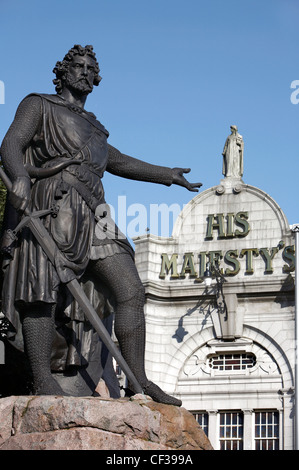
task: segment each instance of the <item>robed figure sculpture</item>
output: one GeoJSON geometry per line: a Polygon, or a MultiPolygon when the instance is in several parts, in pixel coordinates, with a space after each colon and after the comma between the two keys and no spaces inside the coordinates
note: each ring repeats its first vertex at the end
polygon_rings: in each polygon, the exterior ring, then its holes
{"type": "Polygon", "coordinates": [[[233,125],[229,128],[231,129],[231,134],[227,138],[224,147],[222,155],[223,155],[223,175],[226,177],[232,177],[240,179],[243,175],[243,164],[244,144],[242,136],[238,132],[237,126],[233,125]]]}

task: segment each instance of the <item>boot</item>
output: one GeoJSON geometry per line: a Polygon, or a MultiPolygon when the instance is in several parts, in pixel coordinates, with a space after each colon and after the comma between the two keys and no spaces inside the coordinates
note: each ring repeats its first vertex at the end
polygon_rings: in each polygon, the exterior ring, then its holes
{"type": "MultiPolygon", "coordinates": [[[[121,351],[124,358],[142,389],[145,394],[149,396],[155,401],[161,403],[177,406],[182,406],[182,401],[167,394],[159,387],[148,379],[146,375],[144,366],[145,346],[145,322],[141,320],[128,324],[127,319],[122,315],[117,315],[115,322],[115,333],[118,339],[121,351]]],[[[134,394],[134,389],[130,383],[126,392],[127,396],[134,394]]]]}

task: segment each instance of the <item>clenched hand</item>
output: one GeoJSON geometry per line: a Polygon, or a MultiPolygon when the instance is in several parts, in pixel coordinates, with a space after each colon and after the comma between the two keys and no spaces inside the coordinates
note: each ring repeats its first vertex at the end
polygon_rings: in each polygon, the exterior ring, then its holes
{"type": "Polygon", "coordinates": [[[10,202],[14,208],[20,211],[25,211],[30,199],[31,185],[29,177],[22,176],[17,178],[13,183],[12,188],[10,192],[9,198],[10,202]]]}

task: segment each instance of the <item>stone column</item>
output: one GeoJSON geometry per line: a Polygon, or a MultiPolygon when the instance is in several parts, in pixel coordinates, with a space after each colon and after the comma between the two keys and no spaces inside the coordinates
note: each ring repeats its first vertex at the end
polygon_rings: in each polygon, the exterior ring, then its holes
{"type": "Polygon", "coordinates": [[[253,418],[252,413],[253,415],[253,410],[251,409],[243,409],[244,422],[243,423],[243,450],[254,450],[253,446],[254,438],[253,440],[254,435],[254,431],[253,418]]]}
{"type": "Polygon", "coordinates": [[[208,410],[209,417],[208,436],[210,442],[212,446],[215,450],[219,450],[219,433],[218,414],[218,410],[208,410]]]}

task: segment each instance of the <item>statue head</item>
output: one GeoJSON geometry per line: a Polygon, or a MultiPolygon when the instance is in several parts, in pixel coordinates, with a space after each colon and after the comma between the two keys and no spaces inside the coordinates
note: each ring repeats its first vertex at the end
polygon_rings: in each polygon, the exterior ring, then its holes
{"type": "Polygon", "coordinates": [[[56,93],[61,94],[65,80],[66,80],[68,69],[70,64],[73,60],[76,55],[83,56],[87,56],[94,60],[94,76],[93,85],[98,86],[102,78],[101,78],[99,74],[100,70],[99,65],[97,61],[96,56],[93,50],[93,46],[89,45],[83,47],[80,45],[74,45],[67,53],[62,61],[58,61],[52,72],[57,76],[53,81],[56,87],[56,93]]]}
{"type": "Polygon", "coordinates": [[[236,125],[232,125],[231,127],[230,125],[230,128],[233,134],[236,134],[238,131],[238,129],[236,125]]]}

